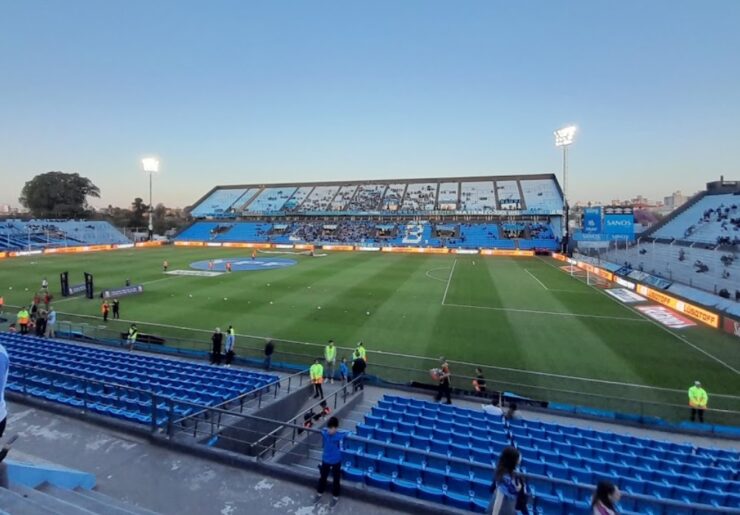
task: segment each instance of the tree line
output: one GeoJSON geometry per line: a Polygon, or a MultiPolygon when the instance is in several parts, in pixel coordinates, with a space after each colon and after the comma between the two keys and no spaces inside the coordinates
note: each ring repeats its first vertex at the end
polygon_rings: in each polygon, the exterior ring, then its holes
{"type": "MultiPolygon", "coordinates": [[[[89,197],[100,198],[100,190],[91,180],[76,173],[66,173],[59,171],[51,171],[37,176],[25,183],[18,201],[36,218],[81,219],[91,219],[106,220],[119,227],[145,231],[148,226],[149,206],[139,197],[135,198],[129,207],[114,207],[110,205],[105,210],[95,211],[88,202],[89,197]]],[[[187,214],[185,210],[168,208],[160,203],[153,208],[153,225],[155,234],[163,234],[169,230],[183,228],[187,223],[187,214]]]]}

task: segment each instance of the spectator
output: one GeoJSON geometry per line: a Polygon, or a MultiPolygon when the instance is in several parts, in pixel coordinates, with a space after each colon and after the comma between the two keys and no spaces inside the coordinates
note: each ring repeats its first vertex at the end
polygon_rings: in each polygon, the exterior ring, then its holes
{"type": "Polygon", "coordinates": [[[342,358],[339,368],[340,378],[342,385],[346,384],[349,377],[349,370],[347,365],[346,358],[342,358]]]}
{"type": "Polygon", "coordinates": [[[503,416],[503,410],[499,406],[499,401],[497,397],[492,399],[490,404],[482,404],[481,407],[484,412],[495,416],[499,416],[499,417],[503,416]]]}
{"type": "Polygon", "coordinates": [[[232,325],[229,325],[227,332],[225,348],[225,363],[227,367],[230,367],[233,359],[235,355],[234,349],[235,343],[235,331],[232,325]]]}
{"type": "Polygon", "coordinates": [[[439,382],[437,395],[436,396],[436,401],[439,402],[444,396],[447,400],[446,404],[451,404],[451,385],[450,380],[451,374],[449,369],[449,365],[444,357],[440,358],[441,363],[437,377],[439,382]]]}
{"type": "Polygon", "coordinates": [[[508,446],[503,449],[498,461],[495,471],[494,477],[495,485],[495,495],[493,504],[492,515],[516,515],[516,511],[517,499],[523,490],[523,482],[517,477],[516,468],[522,459],[518,449],[508,446]]]}
{"type": "Polygon", "coordinates": [[[5,400],[5,390],[8,380],[10,363],[8,354],[4,346],[0,344],[0,437],[2,437],[6,427],[7,421],[7,408],[5,400]]]}
{"type": "Polygon", "coordinates": [[[51,307],[47,316],[46,331],[46,336],[50,338],[55,338],[56,334],[55,332],[56,320],[56,313],[55,308],[51,307]]]}
{"type": "Polygon", "coordinates": [[[211,364],[216,365],[221,365],[221,356],[223,340],[224,340],[223,335],[224,336],[219,327],[217,327],[214,332],[211,339],[212,341],[211,364]]]}
{"type": "Polygon", "coordinates": [[[708,400],[708,395],[705,389],[702,389],[701,382],[697,380],[692,387],[688,389],[689,404],[691,408],[691,421],[694,422],[698,414],[699,423],[704,423],[704,412],[707,408],[708,400]]]}
{"type": "Polygon", "coordinates": [[[366,363],[364,359],[356,352],[355,352],[353,356],[352,373],[352,380],[354,383],[353,391],[355,392],[358,390],[364,390],[364,376],[366,368],[366,363]]]}
{"type": "Polygon", "coordinates": [[[322,460],[320,467],[320,477],[316,493],[314,497],[314,504],[319,503],[326,488],[329,474],[331,472],[333,480],[332,489],[332,499],[330,503],[330,507],[335,507],[339,499],[340,492],[341,468],[341,445],[343,440],[348,434],[348,432],[338,430],[339,422],[336,417],[331,417],[328,422],[326,427],[321,432],[323,445],[322,460]]]}
{"type": "Polygon", "coordinates": [[[324,371],[319,358],[316,358],[314,364],[310,367],[309,372],[311,381],[314,386],[314,391],[315,393],[314,398],[324,398],[322,383],[323,383],[323,375],[324,371]]]}
{"type": "Polygon", "coordinates": [[[265,354],[264,365],[266,370],[269,371],[271,367],[271,362],[275,347],[273,340],[267,340],[264,349],[264,356],[265,354]]]}
{"type": "Polygon", "coordinates": [[[592,499],[592,515],[615,515],[619,512],[616,511],[616,506],[621,497],[621,493],[616,485],[608,481],[603,480],[598,482],[595,492],[592,499]]]}
{"type": "Polygon", "coordinates": [[[486,388],[486,384],[484,376],[481,368],[476,368],[475,371],[476,375],[473,381],[473,385],[475,390],[477,394],[481,396],[485,396],[486,388]]]}
{"type": "Polygon", "coordinates": [[[329,340],[328,344],[325,348],[324,352],[325,356],[326,370],[326,376],[333,385],[336,360],[336,347],[333,340],[329,340]]]}

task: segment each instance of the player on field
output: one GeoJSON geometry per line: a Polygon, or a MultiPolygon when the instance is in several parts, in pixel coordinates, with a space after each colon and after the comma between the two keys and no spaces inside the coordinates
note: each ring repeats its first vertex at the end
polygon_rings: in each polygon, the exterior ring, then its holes
{"type": "Polygon", "coordinates": [[[225,266],[228,273],[231,273],[232,269],[232,266],[230,261],[227,261],[225,266]]]}
{"type": "Polygon", "coordinates": [[[256,259],[256,250],[255,248],[252,252],[251,259],[254,260],[256,259]]]}
{"type": "Polygon", "coordinates": [[[168,270],[169,264],[167,260],[164,260],[163,263],[163,271],[166,273],[168,270]]]}

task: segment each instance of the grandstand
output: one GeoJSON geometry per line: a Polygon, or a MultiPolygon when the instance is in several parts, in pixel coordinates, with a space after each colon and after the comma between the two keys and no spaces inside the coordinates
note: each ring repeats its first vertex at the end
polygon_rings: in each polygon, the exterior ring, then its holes
{"type": "Polygon", "coordinates": [[[217,187],[196,203],[191,213],[196,222],[177,236],[178,241],[238,241],[254,243],[333,243],[401,246],[556,250],[559,244],[563,203],[559,185],[553,175],[477,177],[394,181],[362,181],[335,183],[223,186],[217,187]],[[231,220],[228,231],[210,220],[231,220]],[[439,238],[434,236],[437,226],[444,227],[445,237],[439,238]],[[507,230],[501,226],[505,222],[517,230],[507,230]],[[460,216],[465,216],[465,223],[460,223],[460,216]],[[239,200],[250,197],[246,204],[239,200]]]}
{"type": "Polygon", "coordinates": [[[700,193],[665,220],[650,229],[633,244],[614,244],[599,255],[602,259],[729,299],[740,300],[740,265],[738,261],[738,246],[740,242],[740,185],[735,181],[720,181],[707,184],[707,190],[700,193]]]}
{"type": "Polygon", "coordinates": [[[30,251],[56,247],[108,244],[123,244],[130,243],[129,239],[109,223],[104,221],[45,220],[20,220],[9,219],[0,221],[0,251],[30,251]]]}

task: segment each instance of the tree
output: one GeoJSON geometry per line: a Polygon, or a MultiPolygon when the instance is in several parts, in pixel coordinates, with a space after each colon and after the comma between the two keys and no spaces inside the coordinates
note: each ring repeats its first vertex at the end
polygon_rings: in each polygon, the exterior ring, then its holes
{"type": "Polygon", "coordinates": [[[39,218],[81,218],[88,215],[89,209],[87,202],[87,197],[100,198],[100,189],[93,184],[91,180],[76,173],[70,174],[59,171],[53,171],[35,176],[31,181],[26,182],[22,190],[19,202],[30,211],[33,216],[39,218]]]}
{"type": "Polygon", "coordinates": [[[144,200],[138,197],[136,197],[131,205],[131,217],[129,221],[129,227],[136,228],[148,227],[148,219],[147,214],[150,207],[142,201],[144,200]]]}

